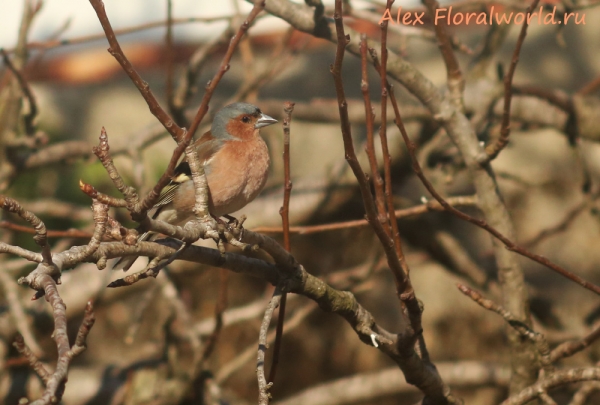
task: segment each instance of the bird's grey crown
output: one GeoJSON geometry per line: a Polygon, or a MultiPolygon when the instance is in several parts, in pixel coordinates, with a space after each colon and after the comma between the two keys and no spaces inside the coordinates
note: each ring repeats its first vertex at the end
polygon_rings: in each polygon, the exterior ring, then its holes
{"type": "Polygon", "coordinates": [[[215,116],[211,127],[211,131],[214,137],[223,138],[234,138],[229,134],[227,133],[226,126],[229,121],[230,120],[243,114],[258,116],[262,114],[259,108],[251,104],[242,102],[237,102],[226,106],[219,110],[215,116]]]}

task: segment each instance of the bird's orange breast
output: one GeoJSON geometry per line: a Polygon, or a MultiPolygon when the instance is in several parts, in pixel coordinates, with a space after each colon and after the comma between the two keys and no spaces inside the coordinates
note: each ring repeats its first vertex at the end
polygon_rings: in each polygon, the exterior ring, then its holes
{"type": "Polygon", "coordinates": [[[256,130],[252,135],[244,140],[235,140],[227,141],[223,147],[208,161],[207,179],[210,192],[209,211],[216,216],[220,216],[238,211],[254,199],[261,191],[267,180],[270,161],[267,146],[256,130]]]}

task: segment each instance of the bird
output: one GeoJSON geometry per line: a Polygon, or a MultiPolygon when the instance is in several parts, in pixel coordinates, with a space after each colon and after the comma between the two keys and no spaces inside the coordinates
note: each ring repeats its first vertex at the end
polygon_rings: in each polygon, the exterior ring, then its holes
{"type": "MultiPolygon", "coordinates": [[[[208,208],[210,215],[217,219],[239,210],[255,199],[264,187],[267,179],[270,163],[269,151],[266,144],[260,135],[260,129],[279,121],[265,114],[256,106],[248,103],[236,102],[220,109],[215,115],[210,129],[192,144],[204,168],[208,186],[208,208]]],[[[177,166],[169,184],[162,190],[158,201],[149,213],[152,218],[180,226],[194,218],[195,191],[188,162],[184,160],[177,166]]],[[[128,270],[135,261],[138,256],[124,256],[112,268],[128,270]]],[[[146,232],[138,237],[138,241],[154,240],[159,235],[154,232],[146,232]]]]}

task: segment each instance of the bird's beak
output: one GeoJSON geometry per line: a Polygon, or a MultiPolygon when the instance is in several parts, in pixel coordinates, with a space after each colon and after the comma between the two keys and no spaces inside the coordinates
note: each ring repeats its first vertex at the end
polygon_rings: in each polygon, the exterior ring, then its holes
{"type": "Polygon", "coordinates": [[[261,113],[261,115],[257,121],[256,122],[254,128],[257,129],[268,126],[274,124],[278,122],[277,120],[263,113],[261,113]]]}

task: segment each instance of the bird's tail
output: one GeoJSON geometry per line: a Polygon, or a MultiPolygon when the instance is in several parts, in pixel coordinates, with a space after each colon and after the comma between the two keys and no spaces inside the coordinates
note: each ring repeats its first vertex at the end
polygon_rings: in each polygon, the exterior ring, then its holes
{"type": "MultiPolygon", "coordinates": [[[[120,270],[127,271],[132,266],[139,256],[124,256],[119,259],[113,266],[113,270],[120,270]]],[[[151,241],[155,239],[158,235],[158,234],[154,232],[146,232],[138,237],[137,242],[146,241],[151,241]]]]}

